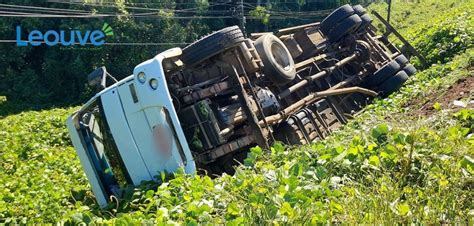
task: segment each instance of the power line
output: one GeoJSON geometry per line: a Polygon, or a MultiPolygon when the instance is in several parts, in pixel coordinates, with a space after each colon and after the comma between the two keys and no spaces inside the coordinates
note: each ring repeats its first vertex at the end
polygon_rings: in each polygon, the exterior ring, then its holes
{"type": "MultiPolygon", "coordinates": [[[[149,15],[135,15],[127,14],[105,15],[101,14],[91,15],[75,15],[43,14],[14,14],[10,14],[13,12],[1,11],[0,12],[6,14],[0,14],[0,17],[10,17],[33,18],[90,18],[98,18],[123,17],[132,17],[137,19],[150,18],[176,19],[184,19],[188,20],[199,19],[235,19],[235,16],[171,16],[149,15]]],[[[303,18],[287,16],[270,16],[270,19],[281,20],[292,19],[307,20],[311,20],[311,18],[303,18]]],[[[247,19],[260,19],[262,18],[249,15],[245,15],[247,19]]]]}
{"type": "MultiPolygon", "coordinates": [[[[0,4],[0,6],[4,6],[0,9],[10,11],[14,10],[26,12],[30,12],[45,13],[63,15],[87,15],[91,14],[96,15],[106,15],[101,13],[94,13],[90,11],[86,11],[82,10],[79,12],[70,12],[66,9],[57,8],[43,7],[38,7],[22,6],[14,5],[0,4]]],[[[164,9],[142,8],[138,8],[144,10],[153,11],[154,13],[165,12],[169,12],[173,13],[178,12],[191,12],[189,13],[195,12],[201,14],[213,14],[217,13],[224,14],[228,14],[228,10],[216,10],[196,11],[197,8],[179,9],[175,10],[171,9],[164,9]]],[[[132,15],[146,15],[143,13],[132,13],[132,15]]],[[[110,7],[117,8],[117,6],[103,6],[106,7],[110,7]]],[[[148,14],[153,15],[153,12],[148,14]]],[[[70,4],[76,4],[74,3],[67,3],[70,4]]],[[[125,15],[118,15],[121,16],[127,16],[125,15]]],[[[64,3],[66,2],[61,2],[64,3]]],[[[94,16],[97,17],[99,16],[94,16]]]]}
{"type": "MultiPolygon", "coordinates": [[[[133,17],[142,16],[152,16],[156,17],[158,13],[162,11],[160,9],[142,8],[145,9],[152,10],[152,13],[142,13],[120,14],[109,14],[95,13],[88,11],[81,11],[81,13],[74,12],[74,14],[67,14],[68,12],[65,14],[63,13],[63,9],[58,8],[34,7],[34,9],[31,9],[33,7],[26,6],[18,6],[14,5],[0,4],[0,9],[3,10],[13,11],[11,10],[24,11],[22,12],[17,12],[17,14],[28,15],[38,15],[38,17],[62,17],[66,16],[73,17],[106,17],[129,16],[133,17]],[[31,11],[37,12],[33,14],[31,11]],[[42,12],[47,13],[49,14],[43,14],[42,12]],[[14,8],[8,8],[12,6],[14,8]],[[28,13],[23,13],[26,11],[28,13]]],[[[208,11],[205,13],[229,13],[225,10],[214,10],[212,11],[208,11]]],[[[204,16],[210,18],[224,18],[219,16],[214,16],[212,17],[208,16],[204,16]]],[[[12,12],[2,11],[2,13],[15,14],[12,12]]],[[[176,12],[181,12],[181,10],[169,10],[176,12]]],[[[21,16],[24,17],[33,17],[31,16],[21,16]]],[[[200,18],[205,17],[201,15],[200,18]]],[[[167,16],[160,16],[163,17],[169,17],[167,16]]],[[[189,9],[183,9],[186,10],[191,10],[189,9]]],[[[177,17],[175,16],[169,16],[172,17],[177,17]]],[[[190,18],[195,18],[194,16],[190,18]]],[[[229,17],[224,17],[225,18],[229,17]]]]}
{"type": "MultiPolygon", "coordinates": [[[[0,5],[0,13],[10,14],[33,15],[51,15],[70,16],[81,16],[85,17],[89,15],[91,15],[91,13],[75,13],[71,14],[67,13],[66,14],[57,12],[55,11],[46,11],[38,10],[40,11],[33,10],[33,12],[30,11],[30,9],[14,9],[2,7],[0,5]]],[[[102,14],[93,14],[96,15],[104,15],[102,14]]]]}
{"type": "MultiPolygon", "coordinates": [[[[51,10],[35,9],[19,8],[15,8],[5,7],[0,5],[0,9],[2,10],[13,11],[15,12],[20,11],[31,13],[31,12],[35,12],[42,13],[42,12],[47,13],[54,13],[52,14],[62,13],[60,12],[55,10],[51,10]]],[[[86,14],[90,14],[90,12],[67,12],[76,15],[86,14]]]]}
{"type": "MultiPolygon", "coordinates": [[[[155,43],[151,42],[145,43],[136,43],[130,42],[118,43],[106,42],[102,45],[119,46],[151,46],[170,45],[186,45],[191,43],[182,42],[180,43],[155,43]]],[[[0,40],[0,43],[15,43],[18,41],[16,40],[0,40]]],[[[43,44],[47,42],[43,41],[33,41],[36,42],[41,43],[43,44]]],[[[85,45],[92,45],[92,43],[85,43],[85,45]]],[[[21,41],[30,43],[28,42],[30,41],[25,40],[21,40],[21,41]]],[[[72,44],[81,44],[78,42],[76,42],[72,44]]],[[[63,47],[67,47],[69,46],[65,46],[63,47]]]]}
{"type": "MultiPolygon", "coordinates": [[[[131,5],[155,5],[166,4],[170,2],[155,1],[153,2],[125,2],[122,4],[131,5]]],[[[294,4],[300,4],[300,3],[296,1],[294,2],[290,2],[287,1],[283,2],[272,2],[271,5],[284,5],[289,4],[287,5],[294,4]]],[[[91,3],[94,4],[103,4],[116,5],[116,2],[110,1],[108,2],[102,1],[99,3],[91,3]]],[[[58,0],[49,0],[45,2],[54,3],[69,3],[71,2],[66,2],[58,0]]],[[[172,4],[181,5],[182,5],[199,4],[195,2],[184,3],[176,2],[172,4]]],[[[316,1],[314,2],[306,2],[302,5],[309,4],[322,3],[317,1],[316,1]]],[[[79,2],[72,2],[72,3],[81,4],[83,4],[79,2]]],[[[252,5],[252,3],[245,3],[243,4],[252,5]]],[[[225,4],[227,3],[222,3],[225,4]]]]}
{"type": "MultiPolygon", "coordinates": [[[[18,12],[3,11],[0,11],[0,13],[10,14],[14,15],[12,16],[19,15],[29,15],[32,13],[18,12]]],[[[1,14],[0,14],[0,16],[4,16],[1,14]]]]}
{"type": "MultiPolygon", "coordinates": [[[[115,8],[119,8],[119,6],[115,5],[100,4],[94,3],[81,3],[69,2],[53,1],[49,1],[52,3],[57,3],[73,5],[92,6],[98,7],[115,8]]],[[[143,7],[127,6],[123,6],[124,8],[133,9],[143,10],[152,11],[165,11],[172,10],[170,11],[180,12],[193,9],[199,9],[202,7],[197,7],[185,9],[179,9],[175,10],[167,9],[163,9],[149,8],[143,7]]],[[[207,6],[204,7],[227,5],[227,3],[211,3],[207,6]]]]}
{"type": "MultiPolygon", "coordinates": [[[[200,9],[200,7],[191,8],[185,9],[162,9],[148,8],[140,7],[124,6],[124,8],[135,9],[145,10],[152,11],[159,11],[182,12],[186,12],[209,13],[228,13],[228,10],[208,10],[204,11],[196,10],[194,9],[200,9]]],[[[330,10],[312,11],[305,11],[299,12],[291,11],[287,11],[267,10],[267,12],[272,13],[279,14],[283,14],[294,17],[295,14],[299,14],[299,16],[316,16],[325,15],[333,10],[331,8],[330,10]]],[[[58,3],[78,5],[83,5],[101,7],[116,8],[120,8],[116,5],[112,4],[108,5],[93,3],[79,3],[63,2],[59,2],[53,1],[54,3],[58,3]]],[[[230,6],[237,8],[235,4],[227,3],[212,3],[205,7],[221,6],[225,5],[230,6]]],[[[249,3],[243,3],[245,8],[251,9],[255,9],[257,8],[249,3]]]]}
{"type": "Polygon", "coordinates": [[[56,11],[62,11],[79,12],[88,12],[83,10],[66,9],[54,8],[42,7],[32,6],[18,5],[0,4],[0,6],[3,6],[15,8],[21,8],[38,9],[44,9],[56,11]]]}
{"type": "Polygon", "coordinates": [[[82,14],[78,15],[64,14],[46,14],[34,13],[18,12],[4,11],[0,11],[0,17],[21,17],[44,18],[92,18],[115,17],[131,17],[138,18],[151,17],[155,18],[186,19],[204,19],[227,18],[235,18],[232,16],[199,16],[201,15],[193,16],[167,16],[161,15],[154,13],[149,13],[127,14],[82,14]]]}
{"type": "MultiPolygon", "coordinates": [[[[63,12],[70,13],[65,9],[45,7],[23,6],[3,4],[0,4],[0,8],[1,12],[0,17],[23,17],[46,18],[91,18],[114,17],[131,17],[138,18],[151,17],[177,19],[216,19],[237,18],[234,16],[211,16],[207,15],[187,16],[165,16],[157,14],[160,9],[144,8],[138,8],[141,9],[145,9],[155,11],[148,13],[110,14],[94,13],[82,10],[73,10],[72,14],[63,14],[63,12]],[[24,12],[11,11],[13,10],[18,10],[24,12]],[[36,13],[28,12],[29,11],[36,11],[36,13]],[[41,13],[45,11],[45,14],[41,13]]],[[[325,11],[290,12],[274,11],[269,11],[269,13],[278,15],[276,16],[270,16],[270,19],[286,19],[290,18],[297,19],[309,19],[303,17],[312,17],[326,15],[325,11]]],[[[211,10],[206,13],[226,13],[226,10],[211,10]]],[[[195,12],[190,10],[194,8],[188,8],[190,9],[174,10],[176,12],[195,12]]],[[[248,16],[249,19],[261,19],[261,18],[245,14],[239,13],[239,15],[248,16]]],[[[255,9],[257,7],[249,6],[244,7],[255,9]]],[[[228,3],[214,4],[217,5],[224,5],[228,3]]],[[[67,3],[71,5],[76,3],[67,3]]],[[[115,6],[108,6],[111,7],[118,8],[115,6]]]]}
{"type": "MultiPolygon", "coordinates": [[[[4,11],[0,11],[0,17],[10,17],[33,18],[96,18],[119,17],[147,18],[153,18],[176,19],[228,19],[237,18],[234,16],[210,16],[202,15],[204,16],[199,15],[193,16],[165,16],[152,13],[132,14],[86,14],[76,15],[54,14],[44,14],[32,13],[18,12],[4,11]]],[[[289,16],[270,16],[270,19],[287,19],[291,18],[304,20],[311,19],[309,18],[301,18],[289,16]]],[[[261,19],[261,18],[246,14],[245,16],[250,19],[261,19]]]]}
{"type": "MultiPolygon", "coordinates": [[[[57,14],[61,14],[68,13],[70,12],[67,9],[58,8],[42,7],[35,7],[31,8],[30,6],[10,5],[4,4],[0,4],[0,8],[1,7],[3,6],[3,10],[13,10],[24,11],[45,12],[57,14]]],[[[228,10],[206,10],[204,11],[194,10],[199,8],[177,9],[165,9],[143,8],[137,8],[140,9],[145,10],[152,11],[156,13],[161,12],[188,12],[211,13],[228,13],[228,10]]],[[[75,14],[73,15],[79,14],[85,14],[83,15],[92,14],[94,12],[81,10],[80,12],[71,12],[75,14]]],[[[107,7],[118,8],[117,6],[104,6],[102,7],[107,7]]],[[[67,3],[68,4],[77,4],[75,3],[67,3]]],[[[60,2],[62,3],[66,3],[66,2],[60,2]]],[[[85,4],[80,4],[83,5],[85,4]]],[[[96,13],[99,14],[101,13],[96,13]]]]}

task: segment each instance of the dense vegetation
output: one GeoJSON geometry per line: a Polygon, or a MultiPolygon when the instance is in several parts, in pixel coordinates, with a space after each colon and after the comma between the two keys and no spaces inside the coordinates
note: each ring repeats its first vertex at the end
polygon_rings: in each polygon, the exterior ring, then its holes
{"type": "MultiPolygon", "coordinates": [[[[22,5],[64,9],[63,14],[71,14],[76,13],[68,10],[82,10],[99,14],[112,14],[121,16],[100,18],[45,18],[1,17],[0,22],[1,40],[16,40],[16,26],[21,25],[23,41],[28,32],[36,29],[44,32],[48,30],[73,29],[86,30],[100,29],[106,21],[112,28],[115,36],[106,38],[107,43],[133,43],[121,45],[83,46],[67,47],[61,46],[17,47],[15,43],[0,43],[0,92],[0,96],[6,96],[7,100],[4,104],[10,110],[39,109],[52,106],[74,106],[88,99],[92,93],[86,86],[86,76],[96,68],[105,65],[110,73],[120,79],[130,75],[134,66],[167,49],[178,46],[182,47],[203,35],[226,26],[239,24],[238,1],[183,1],[167,0],[163,1],[143,0],[113,1],[87,1],[83,4],[74,1],[68,4],[27,0],[10,0],[1,2],[5,4],[22,5]],[[138,17],[131,16],[136,14],[147,15],[138,17]],[[141,46],[140,43],[156,43],[141,46]]],[[[279,2],[271,0],[266,7],[256,7],[258,1],[245,1],[244,10],[247,17],[247,33],[284,27],[295,24],[308,23],[326,15],[328,11],[320,13],[315,11],[334,8],[351,0],[279,2]]],[[[32,12],[45,13],[44,9],[36,9],[32,12]]],[[[23,13],[24,9],[16,9],[12,11],[23,13]]],[[[368,2],[368,0],[355,0],[351,2],[368,2]]],[[[3,4],[1,9],[6,10],[3,4]]],[[[46,13],[52,13],[46,9],[46,13]]]]}
{"type": "MultiPolygon", "coordinates": [[[[254,224],[293,223],[297,224],[351,222],[358,223],[411,222],[435,224],[446,223],[464,223],[473,218],[474,176],[474,109],[453,109],[438,103],[433,104],[434,111],[423,115],[418,115],[419,106],[412,102],[426,103],[434,92],[446,89],[460,79],[472,76],[474,55],[472,47],[472,1],[460,2],[451,0],[440,3],[408,3],[394,6],[393,22],[418,50],[433,55],[427,59],[435,64],[411,78],[405,87],[388,98],[377,100],[347,125],[324,141],[301,147],[287,147],[277,144],[269,151],[255,148],[234,176],[227,175],[214,179],[204,176],[192,176],[179,173],[172,179],[158,187],[152,183],[128,191],[124,199],[116,200],[105,211],[98,208],[67,135],[63,120],[76,108],[25,112],[0,119],[0,173],[4,186],[0,186],[0,222],[52,222],[56,221],[128,223],[132,222],[201,223],[254,224]],[[459,16],[463,17],[463,21],[453,20],[459,16]],[[443,50],[448,55],[438,56],[443,50]],[[460,36],[459,43],[453,40],[460,36]],[[450,6],[449,11],[442,6],[450,6]]],[[[381,8],[382,4],[371,7],[381,8]]]]}
{"type": "MultiPolygon", "coordinates": [[[[409,7],[412,5],[398,4],[393,4],[392,19],[391,24],[399,30],[410,42],[426,59],[429,65],[436,63],[445,63],[449,61],[458,53],[472,47],[474,40],[474,20],[471,12],[474,10],[474,1],[470,0],[466,1],[437,1],[436,3],[431,1],[421,1],[414,7],[409,7]]],[[[384,4],[375,4],[370,7],[385,17],[387,12],[384,8],[384,4]]],[[[420,62],[416,59],[413,59],[416,66],[420,66],[420,62]]],[[[382,29],[381,23],[376,23],[376,26],[382,29]]]]}

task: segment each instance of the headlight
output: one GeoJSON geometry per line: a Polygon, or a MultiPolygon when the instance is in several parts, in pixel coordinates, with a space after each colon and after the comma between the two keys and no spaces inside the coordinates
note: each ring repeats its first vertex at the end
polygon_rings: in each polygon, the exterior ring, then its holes
{"type": "Polygon", "coordinates": [[[137,76],[138,80],[142,83],[145,83],[146,79],[146,76],[144,72],[139,72],[137,76]]]}
{"type": "Polygon", "coordinates": [[[154,79],[151,79],[149,83],[151,88],[155,90],[157,89],[158,85],[158,81],[157,80],[153,78],[154,79]]]}

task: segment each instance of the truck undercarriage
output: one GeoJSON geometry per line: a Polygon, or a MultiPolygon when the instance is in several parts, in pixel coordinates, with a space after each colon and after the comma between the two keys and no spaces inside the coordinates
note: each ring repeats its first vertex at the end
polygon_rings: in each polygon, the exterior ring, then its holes
{"type": "Polygon", "coordinates": [[[279,30],[276,34],[268,33],[252,34],[252,38],[246,39],[237,26],[229,27],[213,33],[184,48],[180,59],[185,65],[178,70],[170,70],[167,74],[168,84],[174,100],[182,127],[185,132],[191,150],[199,167],[211,172],[232,172],[232,163],[233,159],[241,160],[238,154],[256,145],[266,148],[277,140],[289,144],[306,144],[325,137],[338,127],[347,122],[347,118],[359,111],[376,95],[387,95],[396,90],[416,71],[405,56],[383,35],[376,35],[377,31],[371,24],[372,20],[362,7],[345,5],[336,10],[321,23],[315,23],[279,30]]]}

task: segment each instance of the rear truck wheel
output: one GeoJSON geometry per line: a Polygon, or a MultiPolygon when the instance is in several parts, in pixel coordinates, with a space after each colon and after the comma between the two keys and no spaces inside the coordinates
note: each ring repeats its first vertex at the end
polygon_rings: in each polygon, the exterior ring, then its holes
{"type": "Polygon", "coordinates": [[[407,57],[402,54],[398,56],[394,59],[401,67],[404,67],[409,61],[407,57]]]}
{"type": "Polygon", "coordinates": [[[339,111],[332,107],[328,100],[324,99],[319,101],[315,104],[306,108],[304,108],[294,114],[290,115],[286,120],[274,127],[274,135],[275,139],[284,143],[295,145],[307,144],[319,139],[323,139],[334,129],[338,127],[343,123],[342,118],[339,118],[339,111]]]}
{"type": "Polygon", "coordinates": [[[320,30],[324,35],[328,35],[332,28],[333,28],[339,23],[348,17],[354,14],[354,9],[349,5],[347,4],[340,7],[334,11],[323,20],[320,24],[320,30]]]}
{"type": "Polygon", "coordinates": [[[306,140],[305,139],[302,131],[294,124],[293,124],[286,122],[282,122],[279,126],[275,131],[274,136],[277,141],[280,141],[286,144],[295,145],[299,145],[306,144],[306,140]]]}
{"type": "Polygon", "coordinates": [[[408,76],[410,76],[414,75],[417,71],[415,67],[411,64],[407,64],[403,69],[408,76]]]}
{"type": "Polygon", "coordinates": [[[361,26],[360,24],[359,30],[367,28],[372,22],[373,20],[370,16],[369,14],[363,14],[365,15],[361,15],[360,17],[362,21],[361,26]]]}
{"type": "Polygon", "coordinates": [[[366,28],[371,24],[372,20],[372,19],[368,13],[367,15],[367,11],[362,5],[358,4],[358,5],[353,6],[353,11],[354,9],[355,14],[359,15],[360,19],[361,17],[362,22],[359,28],[358,27],[358,31],[366,28]]]}
{"type": "Polygon", "coordinates": [[[370,87],[376,86],[380,84],[398,72],[401,68],[399,64],[394,60],[393,60],[388,63],[375,72],[372,76],[369,76],[366,84],[370,87]]]}
{"type": "Polygon", "coordinates": [[[228,49],[245,40],[242,32],[238,26],[230,26],[232,27],[227,27],[220,30],[216,31],[185,47],[182,51],[181,59],[183,63],[189,66],[193,66],[198,64],[211,57],[223,52],[228,49]]]}
{"type": "Polygon", "coordinates": [[[358,29],[362,22],[361,18],[357,15],[351,15],[342,21],[335,27],[331,30],[327,36],[330,41],[332,42],[336,42],[348,34],[352,33],[358,29]]]}
{"type": "Polygon", "coordinates": [[[401,71],[400,71],[395,75],[391,77],[382,83],[378,88],[378,89],[381,93],[382,96],[385,97],[397,90],[401,88],[404,83],[408,80],[408,75],[403,70],[401,71]]]}
{"type": "Polygon", "coordinates": [[[359,4],[357,5],[356,5],[352,7],[354,11],[357,15],[361,16],[367,13],[366,9],[361,5],[359,4]]]}
{"type": "Polygon", "coordinates": [[[296,75],[296,71],[294,61],[290,53],[286,47],[280,39],[275,36],[271,34],[265,34],[257,39],[254,44],[257,51],[264,65],[263,70],[266,77],[276,85],[283,85],[293,80],[296,75]]]}

